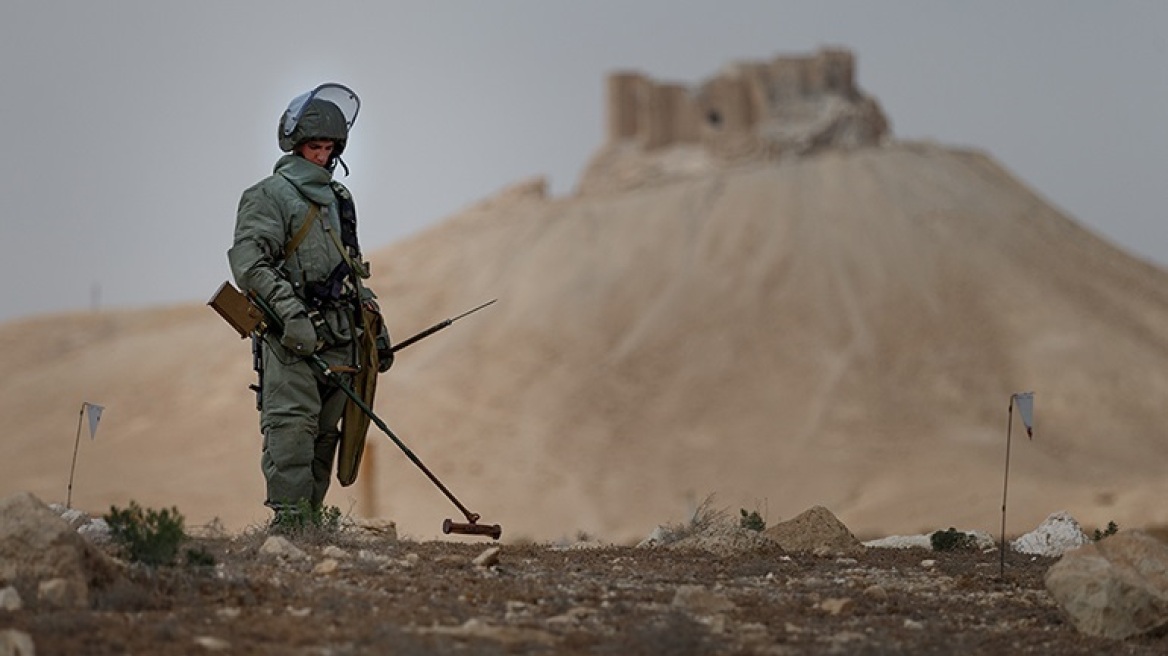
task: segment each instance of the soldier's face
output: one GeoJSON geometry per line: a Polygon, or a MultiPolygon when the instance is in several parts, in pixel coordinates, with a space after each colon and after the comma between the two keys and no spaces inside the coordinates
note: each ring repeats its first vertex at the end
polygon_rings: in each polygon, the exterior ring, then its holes
{"type": "Polygon", "coordinates": [[[300,145],[298,151],[301,156],[310,161],[322,167],[326,165],[335,147],[334,141],[328,140],[311,140],[300,145]]]}

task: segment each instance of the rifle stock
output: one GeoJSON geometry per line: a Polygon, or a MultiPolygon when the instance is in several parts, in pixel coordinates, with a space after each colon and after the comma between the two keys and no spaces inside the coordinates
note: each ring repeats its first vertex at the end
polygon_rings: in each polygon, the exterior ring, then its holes
{"type": "Polygon", "coordinates": [[[245,295],[232,285],[229,281],[224,281],[207,304],[213,309],[230,325],[238,332],[241,338],[245,338],[254,332],[263,332],[264,328],[265,311],[252,302],[254,300],[245,295]]]}

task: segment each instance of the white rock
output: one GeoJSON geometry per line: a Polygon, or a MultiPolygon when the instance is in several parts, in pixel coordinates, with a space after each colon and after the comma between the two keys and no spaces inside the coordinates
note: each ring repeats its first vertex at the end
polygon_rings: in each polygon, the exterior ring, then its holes
{"type": "Polygon", "coordinates": [[[850,609],[854,604],[852,598],[830,598],[822,600],[817,607],[833,616],[850,609]]]}
{"type": "Polygon", "coordinates": [[[351,520],[354,527],[360,531],[363,536],[380,541],[387,541],[396,542],[398,538],[396,523],[391,520],[375,518],[356,518],[351,520]]]}
{"type": "Polygon", "coordinates": [[[55,578],[38,583],[38,602],[52,608],[79,608],[84,606],[87,592],[83,584],[75,579],[55,578]]]}
{"type": "Polygon", "coordinates": [[[260,548],[259,553],[265,556],[270,556],[301,559],[307,557],[307,554],[282,536],[269,536],[260,548]]]}
{"type": "Polygon", "coordinates": [[[895,535],[863,542],[864,546],[872,548],[887,548],[902,549],[915,548],[932,549],[930,535],[909,535],[907,536],[895,535]]]}
{"type": "Polygon", "coordinates": [[[492,547],[485,550],[472,561],[475,566],[480,567],[489,567],[498,564],[501,550],[499,547],[492,547]]]}
{"type": "Polygon", "coordinates": [[[1078,522],[1064,510],[1050,515],[1033,531],[1022,536],[1011,542],[1011,546],[1015,551],[1026,554],[1054,557],[1061,556],[1066,552],[1089,543],[1091,539],[1082,531],[1078,522]]]}
{"type": "Polygon", "coordinates": [[[229,642],[223,639],[211,636],[199,636],[194,639],[195,644],[209,651],[224,651],[229,650],[231,646],[229,642]]]}
{"type": "Polygon", "coordinates": [[[73,529],[77,529],[89,522],[90,520],[89,516],[85,513],[77,509],[65,509],[60,515],[73,529]]]}
{"type": "Polygon", "coordinates": [[[663,526],[657,525],[647,538],[636,545],[639,548],[647,548],[661,545],[667,542],[671,536],[671,532],[663,526]]]}
{"type": "Polygon", "coordinates": [[[0,654],[7,656],[35,656],[35,645],[30,635],[22,631],[11,629],[0,630],[0,654]]]}
{"type": "Polygon", "coordinates": [[[23,602],[16,588],[11,586],[0,589],[0,610],[11,611],[17,611],[23,609],[23,602]]]}
{"type": "Polygon", "coordinates": [[[331,558],[326,558],[314,566],[312,570],[314,574],[322,575],[334,573],[338,569],[339,565],[338,560],[331,558]]]}
{"type": "MultiPolygon", "coordinates": [[[[917,548],[932,550],[932,533],[913,535],[897,535],[866,541],[862,543],[865,547],[876,548],[894,548],[898,549],[917,548]]],[[[975,530],[962,530],[965,534],[973,536],[977,548],[984,551],[994,549],[996,545],[994,538],[988,532],[975,530]]]]}
{"type": "Polygon", "coordinates": [[[76,529],[79,534],[91,543],[97,545],[104,545],[109,544],[112,540],[111,530],[107,522],[102,518],[94,518],[76,529]]]}

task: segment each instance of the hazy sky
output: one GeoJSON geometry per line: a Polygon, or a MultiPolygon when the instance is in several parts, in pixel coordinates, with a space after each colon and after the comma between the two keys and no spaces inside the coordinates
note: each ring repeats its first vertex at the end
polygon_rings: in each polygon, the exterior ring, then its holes
{"type": "Polygon", "coordinates": [[[204,301],[229,274],[226,259],[240,191],[267,175],[278,156],[275,122],[290,98],[326,80],[348,84],[361,96],[363,107],[346,153],[366,250],[373,250],[434,223],[518,179],[547,174],[555,194],[568,193],[604,135],[604,77],[615,69],[637,69],[655,78],[695,85],[731,61],[807,53],[824,46],[846,47],[857,55],[859,86],[880,101],[897,137],[984,149],[1043,196],[1084,225],[1143,258],[1168,266],[1168,24],[1168,1],[888,1],[484,0],[395,2],[3,0],[0,4],[0,124],[6,127],[0,184],[5,200],[0,247],[0,321],[50,311],[204,301]]]}

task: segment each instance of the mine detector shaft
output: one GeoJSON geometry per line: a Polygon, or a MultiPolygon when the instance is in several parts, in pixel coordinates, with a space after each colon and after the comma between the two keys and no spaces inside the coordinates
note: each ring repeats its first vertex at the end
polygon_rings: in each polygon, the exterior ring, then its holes
{"type": "MultiPolygon", "coordinates": [[[[442,528],[444,534],[485,535],[497,540],[501,537],[501,525],[479,525],[480,514],[470,512],[402,441],[393,432],[388,426],[351,387],[315,353],[304,358],[315,370],[335,384],[376,424],[456,507],[466,518],[466,524],[445,519],[442,528]]],[[[253,340],[253,358],[259,363],[258,338],[268,332],[283,333],[283,324],[265,300],[254,294],[244,295],[227,280],[219,288],[208,304],[244,338],[251,336],[253,340]]],[[[391,350],[396,352],[450,325],[454,322],[495,302],[493,299],[457,316],[443,321],[393,346],[391,350]]],[[[258,385],[251,385],[259,395],[258,385]]]]}

